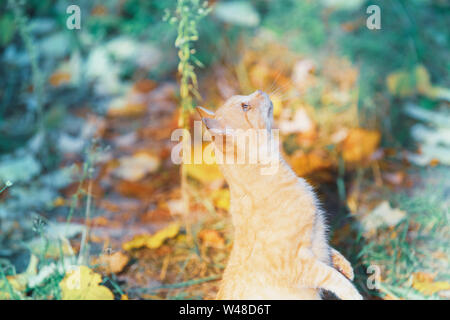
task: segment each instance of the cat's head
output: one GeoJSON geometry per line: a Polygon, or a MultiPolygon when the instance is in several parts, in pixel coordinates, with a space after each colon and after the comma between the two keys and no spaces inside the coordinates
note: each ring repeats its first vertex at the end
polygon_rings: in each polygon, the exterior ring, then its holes
{"type": "MultiPolygon", "coordinates": [[[[225,104],[213,112],[201,107],[197,107],[197,110],[201,116],[204,123],[213,138],[216,152],[216,160],[219,164],[270,165],[270,169],[262,169],[261,174],[273,174],[278,168],[279,153],[278,150],[278,135],[273,134],[272,126],[273,122],[273,105],[268,95],[260,90],[246,96],[240,95],[234,96],[228,99],[225,104]]],[[[238,169],[237,165],[229,168],[231,169],[238,169]]]]}
{"type": "Polygon", "coordinates": [[[219,108],[215,113],[202,107],[197,107],[197,110],[200,114],[204,123],[211,134],[215,135],[226,134],[233,131],[238,130],[260,129],[271,130],[273,121],[273,105],[268,95],[260,90],[246,96],[240,95],[233,96],[226,101],[224,105],[219,108]]]}
{"type": "MultiPolygon", "coordinates": [[[[273,138],[272,134],[273,114],[273,105],[268,95],[260,90],[246,96],[240,95],[234,96],[228,99],[225,104],[213,112],[201,107],[197,107],[197,111],[199,112],[206,127],[213,137],[216,148],[220,153],[219,155],[221,163],[232,164],[260,164],[267,163],[273,155],[278,154],[273,152],[274,148],[272,146],[273,138]],[[221,158],[225,153],[226,159],[221,158]]],[[[216,153],[216,161],[218,157],[218,153],[216,153]]]]}

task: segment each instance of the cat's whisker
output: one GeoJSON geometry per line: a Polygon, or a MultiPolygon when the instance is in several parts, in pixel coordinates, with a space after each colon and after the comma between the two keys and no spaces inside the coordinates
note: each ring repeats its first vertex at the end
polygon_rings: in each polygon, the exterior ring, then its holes
{"type": "Polygon", "coordinates": [[[281,72],[282,71],[278,70],[275,78],[274,78],[268,91],[272,91],[274,88],[275,85],[276,87],[276,82],[281,74],[281,72]]]}

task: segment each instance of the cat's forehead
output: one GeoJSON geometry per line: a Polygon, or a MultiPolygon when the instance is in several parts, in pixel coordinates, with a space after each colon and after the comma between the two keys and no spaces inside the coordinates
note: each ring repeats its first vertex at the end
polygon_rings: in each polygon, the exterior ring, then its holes
{"type": "Polygon", "coordinates": [[[226,107],[227,106],[233,105],[247,101],[249,98],[249,96],[240,95],[236,95],[231,97],[225,102],[226,107]]]}

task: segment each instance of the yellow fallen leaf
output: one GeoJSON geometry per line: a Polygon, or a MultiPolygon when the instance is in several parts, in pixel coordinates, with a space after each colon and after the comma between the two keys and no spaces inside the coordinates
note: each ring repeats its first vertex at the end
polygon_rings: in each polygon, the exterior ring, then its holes
{"type": "Polygon", "coordinates": [[[433,85],[428,70],[422,65],[418,65],[411,71],[397,71],[392,73],[387,77],[386,81],[388,89],[393,95],[401,97],[408,97],[418,93],[433,99],[437,99],[450,100],[450,91],[449,89],[433,85]]]}
{"type": "Polygon", "coordinates": [[[359,162],[367,159],[375,152],[378,147],[381,138],[381,134],[377,131],[366,130],[361,128],[355,128],[349,130],[348,135],[342,143],[342,153],[343,157],[346,162],[359,162]]]}
{"type": "Polygon", "coordinates": [[[129,299],[128,295],[124,294],[121,295],[121,300],[129,300],[129,299]]]}
{"type": "Polygon", "coordinates": [[[152,249],[160,247],[166,239],[172,238],[176,236],[179,232],[180,228],[180,223],[173,223],[168,226],[152,235],[145,234],[136,236],[132,240],[127,242],[122,245],[122,248],[127,251],[134,249],[139,249],[137,248],[146,247],[152,249]]]}
{"type": "Polygon", "coordinates": [[[65,205],[65,201],[64,198],[60,197],[57,197],[53,202],[53,206],[56,207],[60,207],[65,205]]]}
{"type": "Polygon", "coordinates": [[[94,272],[86,266],[78,266],[73,270],[68,272],[59,285],[62,293],[62,300],[114,300],[114,295],[107,287],[100,285],[102,280],[100,274],[94,272]]]}
{"type": "Polygon", "coordinates": [[[413,280],[412,284],[413,288],[422,293],[426,295],[431,295],[437,292],[441,291],[450,290],[450,283],[446,281],[434,281],[434,275],[429,274],[422,272],[417,272],[413,274],[413,280]]]}
{"type": "Polygon", "coordinates": [[[211,198],[212,198],[214,204],[217,208],[229,211],[230,203],[230,193],[228,189],[220,189],[212,192],[211,198]]]}
{"type": "Polygon", "coordinates": [[[217,164],[184,164],[187,175],[203,183],[204,184],[208,184],[213,182],[219,180],[223,179],[223,176],[217,164]]]}

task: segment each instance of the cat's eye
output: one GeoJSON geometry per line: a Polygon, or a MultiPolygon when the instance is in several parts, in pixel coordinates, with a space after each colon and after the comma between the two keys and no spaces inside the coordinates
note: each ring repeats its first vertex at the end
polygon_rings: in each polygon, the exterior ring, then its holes
{"type": "Polygon", "coordinates": [[[245,103],[242,103],[241,106],[244,111],[248,111],[250,108],[249,104],[245,103]]]}

